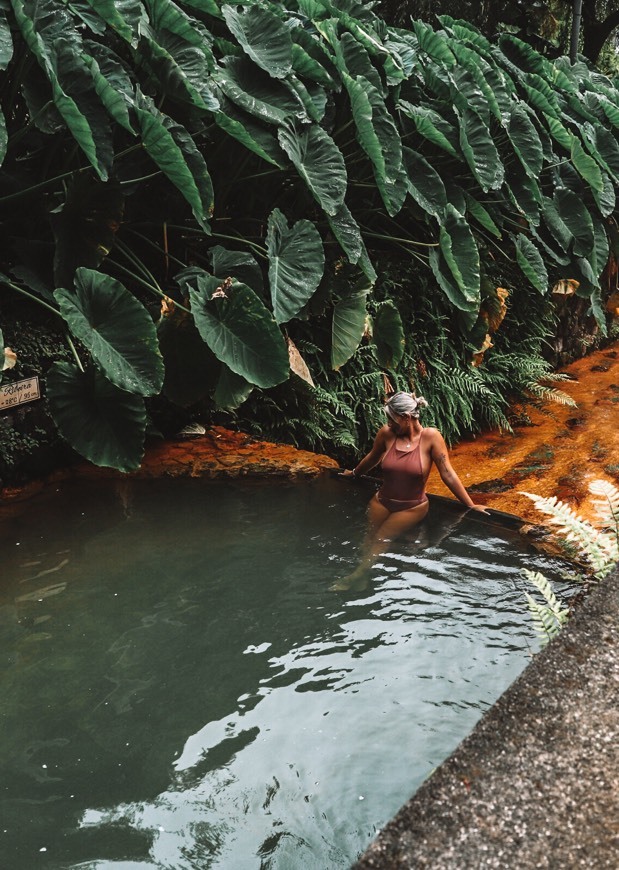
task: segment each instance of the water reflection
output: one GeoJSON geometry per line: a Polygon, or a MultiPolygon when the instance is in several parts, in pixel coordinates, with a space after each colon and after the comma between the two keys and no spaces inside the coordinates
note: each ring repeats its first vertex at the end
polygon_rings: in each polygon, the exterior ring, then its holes
{"type": "Polygon", "coordinates": [[[35,502],[30,513],[2,524],[6,548],[0,608],[0,647],[8,666],[3,676],[2,739],[4,854],[14,870],[37,867],[139,868],[347,867],[376,831],[455,745],[526,663],[532,638],[517,575],[520,565],[549,568],[540,555],[524,551],[517,538],[457,515],[433,512],[433,521],[380,557],[364,593],[342,596],[327,591],[334,578],[353,565],[364,526],[365,494],[334,481],[271,485],[213,485],[192,481],[117,488],[103,484],[85,492],[66,486],[58,502],[35,502]]]}

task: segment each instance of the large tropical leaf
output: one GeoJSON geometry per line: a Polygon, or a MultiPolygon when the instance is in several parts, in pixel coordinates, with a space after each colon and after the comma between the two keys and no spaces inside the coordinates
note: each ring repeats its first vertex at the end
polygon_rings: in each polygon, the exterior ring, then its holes
{"type": "Polygon", "coordinates": [[[506,128],[513,147],[526,172],[537,178],[541,170],[543,161],[543,154],[542,145],[536,130],[524,106],[517,103],[511,111],[506,128]]]}
{"type": "Polygon", "coordinates": [[[5,119],[4,115],[0,109],[0,165],[2,164],[6,155],[7,146],[8,138],[5,119]]]}
{"type": "Polygon", "coordinates": [[[41,66],[50,84],[54,103],[73,137],[103,181],[108,177],[112,160],[111,135],[106,115],[96,97],[90,74],[81,58],[80,39],[68,13],[51,0],[43,0],[32,9],[32,18],[23,0],[13,0],[13,9],[16,22],[26,43],[41,66]]]}
{"type": "Polygon", "coordinates": [[[451,95],[454,104],[461,112],[470,107],[477,113],[486,125],[490,124],[492,114],[485,94],[479,85],[477,77],[464,68],[457,67],[450,73],[451,87],[451,95]]]}
{"type": "Polygon", "coordinates": [[[440,248],[430,248],[429,255],[429,264],[439,286],[447,298],[460,313],[467,329],[471,330],[478,318],[479,302],[470,302],[464,295],[456,282],[440,248]]]}
{"type": "Polygon", "coordinates": [[[332,57],[319,39],[301,27],[291,28],[291,37],[293,41],[292,54],[294,70],[305,77],[309,78],[326,87],[339,91],[338,80],[338,74],[332,57]]]}
{"type": "Polygon", "coordinates": [[[393,217],[401,208],[407,193],[406,176],[402,167],[402,147],[398,130],[377,89],[373,87],[369,81],[360,76],[354,79],[343,71],[342,78],[349,94],[353,116],[357,130],[359,143],[372,163],[376,183],[388,213],[393,217]]]}
{"type": "Polygon", "coordinates": [[[155,326],[146,310],[121,284],[110,277],[86,268],[79,268],[75,275],[75,292],[59,287],[54,294],[61,314],[73,334],[90,352],[97,365],[111,382],[122,390],[144,396],[155,395],[160,391],[163,381],[163,365],[157,342],[155,326]]]}
{"type": "Polygon", "coordinates": [[[347,186],[347,175],[343,155],[331,137],[320,127],[314,124],[298,129],[290,124],[284,124],[278,132],[279,142],[316,200],[327,214],[331,216],[335,215],[343,204],[347,186]]]}
{"type": "Polygon", "coordinates": [[[332,216],[328,216],[329,225],[334,235],[347,256],[350,263],[359,267],[373,285],[377,277],[376,272],[370,260],[358,225],[346,204],[342,203],[336,213],[332,216]]]}
{"type": "Polygon", "coordinates": [[[284,78],[292,71],[292,42],[289,30],[278,16],[267,9],[257,6],[243,7],[223,5],[222,12],[228,27],[250,58],[260,67],[275,78],[284,78]]]}
{"type": "Polygon", "coordinates": [[[566,253],[569,249],[573,238],[572,232],[567,225],[562,219],[558,212],[554,201],[547,197],[543,201],[543,215],[544,221],[548,229],[555,240],[566,253]]]}
{"type": "Polygon", "coordinates": [[[459,156],[455,146],[457,139],[457,132],[453,126],[434,109],[423,106],[415,106],[405,100],[400,100],[398,107],[404,114],[414,122],[417,132],[431,143],[445,151],[453,157],[459,156]]]}
{"type": "Polygon", "coordinates": [[[211,65],[207,56],[195,46],[189,44],[174,36],[166,36],[157,40],[144,36],[140,40],[139,50],[144,63],[154,73],[157,91],[175,100],[189,104],[202,112],[217,111],[219,105],[208,85],[211,65]]]}
{"type": "Polygon", "coordinates": [[[270,163],[281,168],[287,165],[287,160],[275,136],[270,129],[263,125],[227,99],[223,92],[218,90],[218,101],[222,109],[214,114],[214,119],[218,126],[248,149],[270,163]]]}
{"type": "Polygon", "coordinates": [[[469,305],[478,305],[480,300],[480,260],[478,248],[467,221],[449,202],[446,207],[443,222],[440,228],[440,246],[442,254],[463,297],[469,305]]]}
{"type": "Polygon", "coordinates": [[[465,192],[466,209],[476,221],[493,235],[498,238],[502,238],[502,233],[489,211],[476,199],[471,195],[465,192]]]}
{"type": "Polygon", "coordinates": [[[366,308],[367,291],[362,290],[351,295],[334,306],[332,326],[332,336],[331,365],[333,369],[337,370],[348,361],[357,349],[364,333],[367,313],[366,308]]]}
{"type": "Polygon", "coordinates": [[[577,171],[593,190],[600,192],[604,189],[604,185],[600,168],[594,159],[585,152],[577,137],[573,136],[571,147],[571,156],[572,162],[577,171]]]}
{"type": "Polygon", "coordinates": [[[460,143],[463,154],[476,179],[484,191],[492,190],[500,188],[504,179],[504,168],[490,132],[479,115],[472,109],[466,109],[459,114],[460,128],[460,143]]]}
{"type": "Polygon", "coordinates": [[[213,275],[223,279],[231,277],[236,281],[247,285],[260,296],[263,291],[263,278],[261,269],[253,255],[244,251],[228,250],[218,245],[210,250],[213,275]]]}
{"type": "Polygon", "coordinates": [[[610,251],[609,241],[604,222],[596,215],[592,215],[592,219],[594,228],[594,247],[589,259],[593,272],[596,277],[596,283],[599,283],[599,279],[603,271],[607,264],[610,251]]]}
{"type": "Polygon", "coordinates": [[[206,164],[189,133],[180,125],[158,111],[151,102],[142,96],[136,105],[135,112],[145,150],[166,176],[177,188],[191,207],[195,218],[205,231],[209,232],[208,221],[213,209],[213,190],[206,164]]]}
{"type": "Polygon", "coordinates": [[[491,66],[477,51],[457,40],[452,40],[449,47],[458,61],[458,66],[452,73],[456,85],[460,87],[464,84],[466,88],[470,81],[459,78],[459,68],[464,69],[475,83],[476,89],[482,96],[481,100],[477,96],[478,106],[474,106],[484,117],[484,112],[488,111],[501,123],[503,119],[503,108],[509,100],[505,87],[500,84],[496,87],[497,82],[493,81],[493,86],[489,84],[487,76],[491,76],[493,71],[491,66]]]}
{"type": "Polygon", "coordinates": [[[60,433],[78,453],[96,465],[112,467],[124,472],[129,472],[138,468],[142,459],[146,421],[144,402],[141,397],[121,390],[108,381],[99,371],[93,370],[83,373],[74,365],[64,362],[55,362],[46,376],[48,400],[52,416],[60,433]]]}
{"type": "Polygon", "coordinates": [[[376,347],[377,358],[380,365],[384,368],[396,368],[403,356],[405,347],[405,341],[404,330],[400,314],[394,302],[388,300],[381,304],[374,318],[374,329],[373,336],[376,347]]]}
{"type": "Polygon", "coordinates": [[[566,188],[558,188],[555,192],[553,198],[554,205],[559,216],[563,222],[568,228],[574,238],[573,251],[576,256],[588,257],[594,246],[594,232],[592,220],[587,208],[578,194],[566,188]]]}
{"type": "Polygon", "coordinates": [[[602,179],[604,186],[603,191],[597,191],[592,189],[592,196],[598,207],[602,216],[607,217],[613,214],[616,203],[615,186],[610,176],[606,173],[602,171],[602,179]]]}
{"type": "Polygon", "coordinates": [[[144,10],[139,0],[88,0],[88,4],[104,22],[125,41],[133,45],[137,42],[138,23],[144,19],[144,10]]]}
{"type": "Polygon", "coordinates": [[[408,176],[408,190],[420,207],[433,216],[437,216],[443,212],[447,204],[447,197],[444,184],[440,176],[429,162],[420,154],[404,146],[403,151],[404,163],[408,176]]]}
{"type": "Polygon", "coordinates": [[[450,49],[447,41],[441,34],[437,34],[429,25],[419,20],[414,20],[413,27],[421,50],[446,67],[452,67],[456,65],[456,59],[450,49]]]}
{"type": "Polygon", "coordinates": [[[0,71],[5,70],[8,66],[13,55],[13,44],[10,26],[4,13],[0,13],[0,71]]]}
{"type": "Polygon", "coordinates": [[[296,316],[313,295],[323,275],[325,259],[321,236],[309,220],[300,220],[289,229],[285,216],[279,209],[274,209],[268,219],[267,246],[269,261],[269,280],[271,296],[275,318],[278,323],[284,323],[296,316]]]}
{"type": "Polygon", "coordinates": [[[594,159],[611,175],[615,182],[619,181],[619,145],[613,133],[600,125],[584,124],[581,130],[581,134],[588,150],[594,159]]]}
{"type": "MultiPolygon", "coordinates": [[[[166,31],[179,37],[188,43],[196,46],[203,51],[209,51],[212,40],[212,36],[202,22],[189,15],[177,4],[168,0],[145,0],[149,15],[150,25],[155,33],[161,33],[166,31]]],[[[140,30],[146,30],[143,26],[140,30]]]]}
{"type": "Polygon", "coordinates": [[[111,117],[119,124],[131,133],[135,132],[129,116],[129,106],[133,104],[133,89],[130,81],[124,69],[112,53],[106,47],[90,41],[87,45],[90,53],[83,52],[82,60],[92,76],[95,92],[111,117]]]}
{"type": "Polygon", "coordinates": [[[516,254],[516,260],[522,271],[535,289],[543,295],[547,294],[549,285],[548,280],[548,275],[541,255],[533,242],[524,235],[520,234],[514,238],[514,242],[516,254]]]}
{"type": "Polygon", "coordinates": [[[294,92],[303,106],[306,114],[309,119],[316,122],[322,121],[325,115],[328,100],[327,95],[323,87],[312,82],[305,83],[295,75],[291,75],[285,81],[290,90],[294,92]]]}
{"type": "Polygon", "coordinates": [[[559,120],[561,114],[557,104],[556,97],[550,86],[546,83],[538,76],[528,75],[527,81],[522,83],[522,87],[527,97],[527,101],[531,105],[538,111],[559,120]]]}
{"type": "Polygon", "coordinates": [[[234,372],[252,383],[264,388],[271,387],[287,379],[289,372],[288,354],[284,339],[273,317],[255,293],[244,284],[234,283],[227,287],[221,285],[219,280],[197,269],[189,269],[177,275],[176,280],[189,290],[192,311],[198,330],[217,358],[234,372]]]}
{"type": "Polygon", "coordinates": [[[540,221],[540,210],[543,197],[540,189],[534,176],[525,174],[521,171],[517,172],[512,171],[509,175],[505,187],[509,198],[514,204],[519,213],[524,216],[531,226],[538,226],[540,221]]]}
{"type": "Polygon", "coordinates": [[[221,371],[213,397],[216,405],[220,408],[228,410],[233,410],[239,407],[248,397],[254,388],[254,385],[241,376],[232,371],[227,365],[221,363],[221,371]]]}
{"type": "Polygon", "coordinates": [[[307,114],[304,106],[297,96],[284,81],[272,78],[248,58],[225,57],[225,66],[221,67],[213,77],[218,86],[233,103],[260,121],[278,126],[284,123],[290,118],[297,118],[307,121],[307,114]]]}

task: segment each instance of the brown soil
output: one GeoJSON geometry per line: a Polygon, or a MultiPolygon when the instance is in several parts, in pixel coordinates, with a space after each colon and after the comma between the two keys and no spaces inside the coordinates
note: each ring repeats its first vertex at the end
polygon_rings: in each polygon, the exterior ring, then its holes
{"type": "MultiPolygon", "coordinates": [[[[458,444],[451,452],[453,466],[476,502],[507,512],[516,514],[532,522],[540,522],[545,519],[522,492],[526,491],[547,497],[554,495],[566,502],[587,520],[596,518],[588,491],[589,481],[603,479],[619,485],[619,350],[616,344],[581,359],[563,370],[575,379],[556,385],[577,403],[577,408],[547,402],[542,409],[526,410],[531,422],[515,428],[515,433],[490,432],[458,444]]],[[[449,496],[437,473],[432,471],[428,486],[430,492],[449,496]]]]}
{"type": "MultiPolygon", "coordinates": [[[[617,484],[619,480],[619,348],[615,345],[575,362],[564,370],[574,379],[558,386],[577,402],[577,408],[547,402],[542,409],[527,409],[529,422],[516,428],[515,433],[490,432],[462,442],[451,450],[452,462],[460,477],[477,502],[505,512],[516,514],[533,523],[543,522],[544,518],[521,492],[526,491],[545,496],[555,495],[568,503],[586,518],[594,519],[587,483],[596,478],[603,478],[617,484]]],[[[205,435],[174,442],[161,442],[148,447],[141,469],[130,477],[181,476],[202,477],[279,476],[294,477],[315,475],[338,465],[333,459],[284,445],[277,445],[213,426],[205,435]]],[[[117,472],[84,463],[69,471],[54,476],[119,476],[117,472]]],[[[43,488],[42,482],[35,482],[22,490],[3,490],[0,494],[0,503],[28,497],[43,488]]],[[[450,495],[434,470],[427,485],[431,494],[450,495]]]]}

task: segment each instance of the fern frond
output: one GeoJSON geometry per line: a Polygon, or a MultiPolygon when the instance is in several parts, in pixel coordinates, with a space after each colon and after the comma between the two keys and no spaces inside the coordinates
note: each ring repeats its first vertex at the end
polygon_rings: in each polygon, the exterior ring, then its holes
{"type": "Polygon", "coordinates": [[[568,395],[562,391],[555,388],[545,386],[536,382],[530,382],[526,386],[530,393],[546,401],[550,401],[570,407],[577,407],[577,403],[568,395]]]}
{"type": "Polygon", "coordinates": [[[524,594],[536,629],[545,643],[555,637],[567,620],[569,611],[557,598],[548,579],[540,573],[524,569],[522,573],[536,588],[544,598],[545,604],[539,604],[529,593],[524,594]]]}
{"type": "Polygon", "coordinates": [[[600,479],[596,479],[589,484],[589,490],[592,495],[599,496],[592,501],[600,521],[604,524],[613,525],[615,533],[619,534],[619,488],[607,481],[600,479]]]}
{"type": "Polygon", "coordinates": [[[619,560],[619,547],[616,537],[598,530],[589,522],[581,518],[565,503],[553,496],[549,498],[526,492],[522,492],[533,501],[537,509],[549,515],[553,524],[558,525],[567,542],[573,542],[586,557],[597,579],[602,579],[619,560]]]}

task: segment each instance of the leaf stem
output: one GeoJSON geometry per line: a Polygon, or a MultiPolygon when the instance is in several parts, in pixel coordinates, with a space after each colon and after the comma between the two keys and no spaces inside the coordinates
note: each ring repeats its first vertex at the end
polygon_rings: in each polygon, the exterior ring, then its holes
{"type": "Polygon", "coordinates": [[[68,331],[65,335],[68,344],[72,352],[79,369],[80,369],[83,374],[85,371],[78,354],[72,339],[68,331]]]}
{"type": "MultiPolygon", "coordinates": [[[[116,268],[128,275],[144,287],[154,295],[160,298],[169,299],[170,297],[158,288],[149,283],[126,267],[117,261],[108,256],[107,260],[116,268]]],[[[193,313],[190,310],[173,299],[175,307],[189,314],[193,313]]]]}
{"type": "Polygon", "coordinates": [[[12,289],[44,307],[58,316],[61,317],[59,310],[55,308],[34,294],[15,284],[3,277],[2,282],[12,289]]]}

